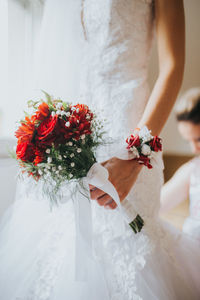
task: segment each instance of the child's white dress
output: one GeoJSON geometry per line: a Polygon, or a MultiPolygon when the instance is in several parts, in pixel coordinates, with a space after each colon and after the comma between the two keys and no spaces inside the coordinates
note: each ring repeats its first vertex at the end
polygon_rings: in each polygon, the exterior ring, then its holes
{"type": "Polygon", "coordinates": [[[196,239],[200,242],[200,158],[198,157],[189,162],[192,164],[190,179],[189,196],[190,205],[189,203],[189,215],[185,221],[183,225],[183,232],[188,234],[196,239]]]}

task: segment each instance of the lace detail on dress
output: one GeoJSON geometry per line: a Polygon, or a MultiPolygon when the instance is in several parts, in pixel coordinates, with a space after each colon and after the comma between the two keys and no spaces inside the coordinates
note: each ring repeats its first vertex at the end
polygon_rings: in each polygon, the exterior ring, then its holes
{"type": "Polygon", "coordinates": [[[135,126],[141,117],[148,98],[149,92],[147,81],[147,69],[149,53],[151,46],[153,34],[153,17],[151,1],[131,0],[122,1],[116,0],[106,0],[102,1],[90,0],[85,0],[83,7],[84,14],[83,15],[84,25],[87,36],[87,43],[84,56],[82,68],[83,72],[82,79],[82,93],[83,101],[94,107],[102,113],[107,122],[105,129],[114,140],[123,140],[135,126]]]}

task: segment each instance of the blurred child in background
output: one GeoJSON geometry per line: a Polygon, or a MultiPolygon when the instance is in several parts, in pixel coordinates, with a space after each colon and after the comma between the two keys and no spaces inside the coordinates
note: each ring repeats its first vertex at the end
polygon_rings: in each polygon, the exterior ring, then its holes
{"type": "Polygon", "coordinates": [[[166,212],[183,201],[189,198],[189,215],[185,221],[183,227],[183,231],[200,241],[200,88],[192,88],[185,93],[181,98],[176,108],[176,116],[178,124],[178,129],[182,137],[189,142],[193,155],[194,153],[196,157],[180,167],[173,177],[163,186],[161,194],[161,212],[166,212]]]}

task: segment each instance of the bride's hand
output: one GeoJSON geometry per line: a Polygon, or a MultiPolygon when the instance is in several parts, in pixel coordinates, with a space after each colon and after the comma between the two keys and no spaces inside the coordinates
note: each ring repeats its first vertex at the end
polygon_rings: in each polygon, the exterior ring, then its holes
{"type": "MultiPolygon", "coordinates": [[[[109,179],[111,182],[115,187],[119,195],[120,201],[123,201],[128,194],[135,182],[140,171],[142,167],[137,161],[133,160],[124,160],[114,157],[102,163],[103,166],[108,170],[109,174],[109,179]]],[[[91,199],[96,200],[100,206],[104,206],[106,208],[116,209],[117,205],[113,199],[107,194],[101,190],[91,185],[90,186],[90,191],[91,199]]]]}

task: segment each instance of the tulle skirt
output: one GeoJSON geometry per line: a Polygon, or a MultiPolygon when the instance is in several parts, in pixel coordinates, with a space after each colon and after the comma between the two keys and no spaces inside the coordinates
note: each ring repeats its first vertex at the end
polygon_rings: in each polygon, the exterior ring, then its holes
{"type": "MultiPolygon", "coordinates": [[[[2,300],[103,300],[133,300],[142,299],[147,300],[151,299],[168,300],[188,300],[200,298],[199,270],[200,262],[199,245],[189,237],[183,236],[172,227],[157,220],[148,231],[144,229],[142,233],[135,235],[127,224],[125,235],[115,235],[105,227],[101,218],[102,226],[98,232],[94,232],[93,251],[93,256],[83,252],[83,257],[88,258],[81,263],[87,262],[88,277],[81,281],[76,279],[75,268],[76,268],[75,247],[76,237],[73,201],[69,201],[51,210],[47,201],[40,201],[28,196],[18,195],[18,199],[4,216],[1,226],[0,243],[0,292],[2,300]]],[[[118,218],[118,212],[103,209],[92,202],[93,210],[97,213],[106,220],[118,218]]]]}

